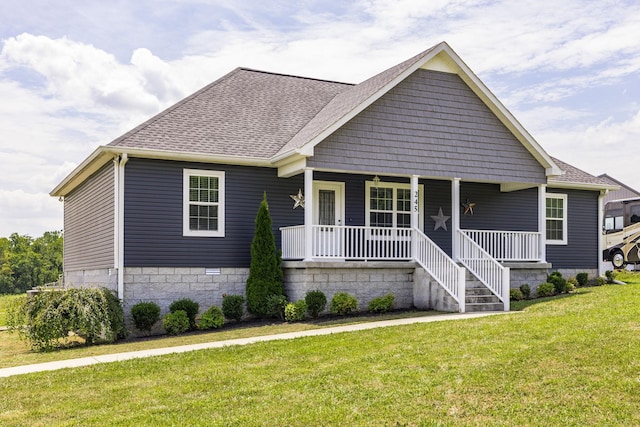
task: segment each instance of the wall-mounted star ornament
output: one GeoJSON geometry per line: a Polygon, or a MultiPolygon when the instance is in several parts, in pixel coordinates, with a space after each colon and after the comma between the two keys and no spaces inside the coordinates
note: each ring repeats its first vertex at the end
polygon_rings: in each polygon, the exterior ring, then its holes
{"type": "Polygon", "coordinates": [[[438,213],[438,215],[432,215],[431,217],[435,222],[434,231],[440,229],[438,228],[442,228],[446,231],[447,231],[447,227],[446,223],[450,218],[450,216],[446,216],[444,215],[441,207],[440,206],[438,213]]]}
{"type": "Polygon", "coordinates": [[[464,209],[464,215],[469,214],[473,215],[474,213],[474,211],[473,210],[477,203],[469,201],[469,199],[466,199],[465,203],[461,204],[464,209]]]}
{"type": "Polygon", "coordinates": [[[294,204],[293,209],[295,209],[299,206],[303,208],[305,207],[305,203],[303,194],[302,193],[300,188],[298,192],[296,195],[290,195],[290,197],[294,200],[294,204]]]}

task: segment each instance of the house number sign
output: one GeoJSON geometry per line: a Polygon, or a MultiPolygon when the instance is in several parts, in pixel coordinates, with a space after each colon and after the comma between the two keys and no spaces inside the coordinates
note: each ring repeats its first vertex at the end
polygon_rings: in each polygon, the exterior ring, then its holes
{"type": "Polygon", "coordinates": [[[418,211],[419,213],[419,193],[418,191],[414,191],[412,197],[412,207],[413,205],[412,211],[417,213],[418,211]]]}

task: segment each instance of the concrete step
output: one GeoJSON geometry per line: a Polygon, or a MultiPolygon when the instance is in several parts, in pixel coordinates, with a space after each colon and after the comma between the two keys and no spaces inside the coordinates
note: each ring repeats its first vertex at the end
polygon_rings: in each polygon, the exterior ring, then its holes
{"type": "Polygon", "coordinates": [[[465,312],[491,311],[503,311],[504,307],[502,303],[477,303],[465,304],[465,312]]]}
{"type": "Polygon", "coordinates": [[[467,304],[471,303],[482,304],[502,304],[500,300],[494,295],[483,295],[479,296],[466,296],[465,299],[465,303],[467,304]]]}

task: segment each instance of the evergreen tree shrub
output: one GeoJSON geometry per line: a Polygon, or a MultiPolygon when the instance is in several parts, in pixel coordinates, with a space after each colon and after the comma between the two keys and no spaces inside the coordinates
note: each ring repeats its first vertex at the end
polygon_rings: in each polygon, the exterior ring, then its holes
{"type": "Polygon", "coordinates": [[[560,294],[567,292],[567,283],[566,279],[562,277],[562,274],[558,271],[554,271],[547,277],[547,282],[553,284],[555,289],[555,293],[560,294]]]}
{"type": "Polygon", "coordinates": [[[134,305],[131,309],[131,315],[135,326],[138,330],[149,333],[153,326],[160,318],[161,309],[155,302],[141,302],[134,305]]]}
{"type": "Polygon", "coordinates": [[[312,318],[317,318],[321,312],[325,309],[327,303],[327,299],[325,295],[322,291],[318,290],[313,290],[307,292],[305,296],[305,300],[307,305],[307,310],[309,314],[312,318]]]}
{"type": "Polygon", "coordinates": [[[225,318],[232,320],[239,321],[242,319],[244,312],[244,306],[245,298],[241,295],[227,295],[223,295],[222,307],[222,311],[225,318]]]}
{"type": "Polygon", "coordinates": [[[538,297],[544,297],[553,296],[555,293],[555,287],[553,283],[549,283],[548,282],[538,285],[536,292],[537,296],[538,297]]]}
{"type": "Polygon", "coordinates": [[[288,303],[287,297],[283,295],[268,295],[266,302],[266,311],[268,316],[282,320],[286,319],[285,318],[285,308],[288,303]]]}
{"type": "Polygon", "coordinates": [[[522,291],[518,288],[513,288],[511,289],[510,290],[510,300],[515,301],[519,301],[524,299],[524,297],[522,291]]]}
{"type": "Polygon", "coordinates": [[[183,310],[176,310],[165,315],[162,322],[163,327],[168,335],[178,335],[188,331],[190,327],[190,321],[187,313],[183,310]]]}
{"type": "Polygon", "coordinates": [[[584,272],[583,272],[576,274],[576,279],[578,283],[578,285],[582,287],[587,285],[588,283],[588,273],[584,272]]]}
{"type": "Polygon", "coordinates": [[[198,313],[199,309],[199,304],[188,298],[177,300],[171,303],[169,307],[170,312],[174,313],[174,312],[182,310],[186,313],[189,320],[189,329],[194,330],[196,327],[196,317],[198,313]]]}
{"type": "Polygon", "coordinates": [[[531,296],[531,289],[529,285],[530,284],[522,284],[519,288],[519,289],[521,292],[524,299],[529,299],[531,296]]]}
{"type": "Polygon", "coordinates": [[[246,292],[247,310],[252,314],[262,317],[268,317],[267,306],[267,298],[271,295],[284,295],[282,280],[283,275],[281,265],[281,259],[276,247],[267,200],[266,191],[259,207],[255,222],[256,224],[254,236],[251,246],[251,260],[249,274],[246,284],[246,292]]]}

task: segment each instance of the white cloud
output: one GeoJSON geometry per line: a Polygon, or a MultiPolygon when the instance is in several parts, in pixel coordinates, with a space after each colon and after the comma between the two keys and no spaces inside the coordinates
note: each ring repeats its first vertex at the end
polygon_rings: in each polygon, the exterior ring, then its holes
{"type": "Polygon", "coordinates": [[[45,193],[29,193],[22,190],[9,191],[0,189],[0,217],[3,219],[0,222],[0,237],[6,237],[15,232],[29,235],[33,237],[38,237],[46,231],[53,231],[62,229],[62,220],[63,204],[59,202],[45,193]]]}

